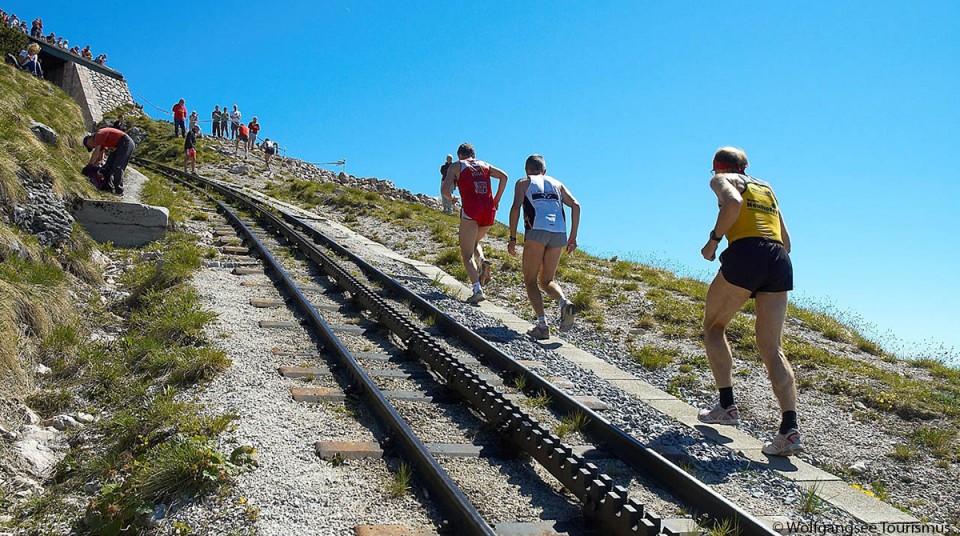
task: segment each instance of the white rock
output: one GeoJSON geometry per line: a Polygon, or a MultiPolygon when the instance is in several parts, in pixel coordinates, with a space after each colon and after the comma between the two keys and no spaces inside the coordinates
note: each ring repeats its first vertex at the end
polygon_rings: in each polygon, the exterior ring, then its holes
{"type": "Polygon", "coordinates": [[[13,441],[17,439],[17,433],[6,430],[4,427],[0,426],[0,437],[10,441],[13,441]]]}
{"type": "Polygon", "coordinates": [[[36,374],[43,376],[50,374],[52,371],[52,369],[42,364],[37,364],[36,370],[36,374]]]}
{"type": "Polygon", "coordinates": [[[83,412],[78,412],[74,418],[81,423],[90,423],[94,422],[95,418],[93,415],[83,412]]]}
{"type": "Polygon", "coordinates": [[[865,460],[859,460],[848,467],[849,471],[855,474],[861,474],[865,473],[868,469],[869,462],[865,460]]]}
{"type": "Polygon", "coordinates": [[[61,459],[67,448],[67,444],[60,433],[46,428],[41,428],[35,425],[26,425],[20,428],[20,437],[12,446],[12,450],[29,473],[39,478],[44,478],[49,476],[57,462],[61,459]]]}
{"type": "Polygon", "coordinates": [[[56,429],[62,431],[69,429],[82,427],[80,423],[72,417],[68,415],[58,415],[42,422],[42,426],[51,426],[56,429]]]}

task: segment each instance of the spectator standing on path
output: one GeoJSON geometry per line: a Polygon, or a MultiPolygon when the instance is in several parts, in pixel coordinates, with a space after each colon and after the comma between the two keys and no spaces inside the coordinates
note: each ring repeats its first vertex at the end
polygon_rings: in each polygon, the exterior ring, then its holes
{"type": "Polygon", "coordinates": [[[797,419],[797,394],[794,373],[781,348],[782,331],[787,309],[787,292],[793,289],[793,270],[789,256],[791,241],[781,213],[779,203],[770,185],[746,174],[745,170],[749,164],[745,152],[736,147],[723,147],[716,152],[713,162],[713,177],[709,184],[719,200],[720,209],[715,224],[701,253],[706,260],[714,261],[719,243],[725,235],[729,245],[720,256],[721,267],[708,289],[705,305],[704,325],[705,349],[719,392],[719,403],[712,408],[699,411],[699,420],[707,423],[733,425],[739,424],[739,413],[733,397],[732,354],[724,329],[750,297],[755,299],[755,327],[756,343],[782,413],[781,424],[772,441],[765,443],[762,451],[767,455],[786,456],[803,450],[797,419]]]}
{"type": "Polygon", "coordinates": [[[248,148],[252,151],[254,148],[258,133],[260,129],[260,124],[258,123],[258,119],[255,115],[249,125],[248,123],[249,135],[248,148]]]}
{"type": "Polygon", "coordinates": [[[239,146],[242,142],[244,149],[244,160],[246,160],[248,148],[248,144],[247,143],[249,135],[249,130],[246,125],[240,124],[238,130],[237,136],[235,142],[235,155],[237,154],[239,146]]]}
{"type": "Polygon", "coordinates": [[[242,126],[242,113],[238,109],[237,104],[233,105],[233,110],[230,114],[231,128],[231,138],[235,139],[240,126],[242,126]]]}
{"type": "Polygon", "coordinates": [[[448,168],[452,165],[452,155],[448,154],[446,157],[445,163],[440,166],[441,182],[441,198],[444,214],[451,215],[453,210],[453,204],[447,197],[442,194],[442,189],[448,168]]]}
{"type": "Polygon", "coordinates": [[[191,168],[190,173],[195,174],[196,146],[196,138],[199,127],[192,124],[190,130],[185,137],[184,148],[185,152],[184,159],[184,172],[187,173],[187,165],[189,162],[191,168]]]}
{"type": "Polygon", "coordinates": [[[174,119],[175,137],[179,136],[182,133],[185,137],[186,133],[185,121],[187,117],[187,113],[183,98],[181,98],[178,103],[173,106],[172,110],[174,119]]]}
{"type": "Polygon", "coordinates": [[[195,111],[192,111],[189,117],[189,124],[190,130],[192,130],[196,127],[198,127],[199,116],[198,115],[197,111],[193,110],[195,111]]]}
{"type": "Polygon", "coordinates": [[[459,160],[449,167],[440,193],[453,204],[456,200],[452,193],[455,186],[462,196],[462,205],[459,232],[459,241],[461,256],[472,285],[473,292],[466,302],[476,304],[485,299],[482,287],[490,281],[492,276],[492,266],[484,257],[480,242],[494,222],[497,209],[509,178],[505,172],[485,162],[476,159],[474,147],[468,143],[464,143],[459,146],[457,153],[459,160]],[[497,193],[492,196],[491,177],[497,178],[499,182],[497,193]]]}
{"type": "Polygon", "coordinates": [[[212,121],[212,135],[215,139],[220,137],[220,124],[221,114],[219,106],[220,105],[216,105],[214,110],[211,115],[212,121]]]}
{"type": "Polygon", "coordinates": [[[262,147],[264,152],[265,164],[265,168],[269,170],[269,164],[272,157],[276,154],[278,150],[278,146],[277,142],[273,141],[266,137],[263,142],[262,147]]]}
{"type": "Polygon", "coordinates": [[[136,146],[131,137],[121,130],[108,127],[100,129],[93,134],[86,136],[83,141],[84,146],[92,153],[88,165],[94,165],[99,166],[102,161],[106,149],[114,149],[102,167],[100,172],[108,188],[118,195],[123,195],[123,177],[124,171],[136,146]]]}
{"type": "Polygon", "coordinates": [[[228,135],[227,133],[228,131],[229,113],[225,104],[221,111],[221,122],[220,124],[221,138],[226,139],[228,135]]]}
{"type": "Polygon", "coordinates": [[[540,287],[560,304],[560,331],[564,332],[572,328],[575,317],[575,307],[566,298],[555,277],[563,248],[570,254],[576,249],[581,208],[578,202],[561,182],[545,174],[547,170],[543,156],[534,154],[528,157],[525,164],[526,177],[517,181],[509,217],[510,235],[508,250],[510,255],[516,256],[517,227],[522,207],[525,233],[522,260],[522,270],[524,283],[528,297],[537,316],[537,323],[526,333],[536,340],[544,340],[550,337],[540,287]],[[567,238],[564,205],[570,206],[571,214],[570,234],[567,238]]]}

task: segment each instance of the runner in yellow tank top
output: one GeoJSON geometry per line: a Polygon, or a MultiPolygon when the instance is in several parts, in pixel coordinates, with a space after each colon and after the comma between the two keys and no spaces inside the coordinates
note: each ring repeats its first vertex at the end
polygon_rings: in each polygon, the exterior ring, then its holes
{"type": "Polygon", "coordinates": [[[781,337],[787,309],[787,292],[793,288],[793,271],[789,256],[791,242],[776,197],[770,185],[744,174],[748,164],[746,153],[736,147],[723,147],[715,153],[711,188],[717,196],[720,207],[716,222],[701,253],[705,259],[713,261],[722,236],[727,235],[728,247],[720,256],[721,268],[711,284],[706,297],[704,323],[706,353],[719,391],[720,402],[715,407],[700,411],[699,420],[706,423],[735,425],[739,423],[739,413],[733,397],[732,353],[726,337],[725,328],[748,299],[755,298],[757,345],[782,412],[780,428],[772,440],[764,445],[763,452],[769,455],[786,456],[803,450],[797,419],[797,395],[793,371],[781,348],[781,337]]]}

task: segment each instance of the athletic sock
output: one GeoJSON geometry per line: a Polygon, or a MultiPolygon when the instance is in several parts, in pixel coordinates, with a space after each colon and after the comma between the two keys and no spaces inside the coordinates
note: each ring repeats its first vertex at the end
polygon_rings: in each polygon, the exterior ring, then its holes
{"type": "Polygon", "coordinates": [[[726,409],[733,405],[734,403],[733,387],[731,385],[730,387],[720,388],[719,389],[720,406],[725,409],[726,409]]]}
{"type": "Polygon", "coordinates": [[[785,434],[791,429],[798,428],[797,415],[797,411],[786,411],[782,413],[782,420],[779,429],[779,433],[785,434]]]}
{"type": "Polygon", "coordinates": [[[538,325],[545,326],[547,325],[547,318],[544,314],[544,316],[538,317],[537,321],[538,325]]]}
{"type": "Polygon", "coordinates": [[[473,284],[473,292],[475,293],[480,291],[481,290],[481,286],[479,282],[477,282],[473,284]]]}

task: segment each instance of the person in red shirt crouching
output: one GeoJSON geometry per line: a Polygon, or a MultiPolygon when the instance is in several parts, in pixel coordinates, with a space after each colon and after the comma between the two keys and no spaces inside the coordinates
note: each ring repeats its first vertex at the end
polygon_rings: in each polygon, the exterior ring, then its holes
{"type": "Polygon", "coordinates": [[[123,195],[123,177],[124,171],[128,164],[136,145],[130,136],[118,129],[108,127],[99,129],[93,134],[88,135],[84,138],[83,143],[87,150],[92,153],[89,161],[88,166],[99,166],[107,149],[113,149],[98,173],[103,178],[104,184],[102,189],[109,190],[118,195],[123,195]]]}

